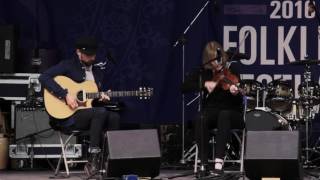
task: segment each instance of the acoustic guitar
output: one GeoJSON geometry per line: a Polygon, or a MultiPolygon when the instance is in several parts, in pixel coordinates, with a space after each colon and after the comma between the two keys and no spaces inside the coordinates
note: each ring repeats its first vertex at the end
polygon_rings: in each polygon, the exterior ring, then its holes
{"type": "Polygon", "coordinates": [[[67,89],[70,94],[76,97],[78,101],[79,107],[75,109],[71,109],[66,103],[64,99],[60,99],[55,96],[46,89],[44,89],[44,99],[45,107],[49,115],[55,118],[60,119],[64,119],[69,117],[75,113],[79,109],[91,108],[93,99],[99,98],[103,92],[110,97],[124,97],[135,96],[141,99],[149,99],[153,94],[153,88],[140,87],[138,90],[130,91],[115,91],[99,92],[97,86],[94,81],[85,81],[81,83],[78,83],[65,76],[56,76],[54,79],[62,88],[67,89]]]}

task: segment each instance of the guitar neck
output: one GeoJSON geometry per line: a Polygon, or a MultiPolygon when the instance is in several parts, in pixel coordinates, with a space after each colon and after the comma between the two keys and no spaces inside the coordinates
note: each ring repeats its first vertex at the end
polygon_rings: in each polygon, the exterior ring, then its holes
{"type": "Polygon", "coordinates": [[[112,92],[108,91],[107,92],[103,92],[91,93],[86,93],[88,99],[91,99],[100,98],[102,93],[103,93],[109,96],[110,97],[123,97],[136,96],[140,96],[141,94],[141,92],[139,91],[110,91],[112,92]]]}

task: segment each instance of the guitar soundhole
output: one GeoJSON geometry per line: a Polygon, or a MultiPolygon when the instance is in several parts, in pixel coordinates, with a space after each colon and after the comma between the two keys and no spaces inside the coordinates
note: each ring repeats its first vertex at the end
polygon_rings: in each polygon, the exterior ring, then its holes
{"type": "Polygon", "coordinates": [[[77,98],[79,101],[83,101],[83,91],[79,91],[77,94],[77,98]]]}

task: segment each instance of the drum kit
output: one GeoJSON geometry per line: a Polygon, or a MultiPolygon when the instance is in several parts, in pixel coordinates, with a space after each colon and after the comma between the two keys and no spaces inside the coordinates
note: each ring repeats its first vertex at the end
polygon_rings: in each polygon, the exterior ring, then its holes
{"type": "Polygon", "coordinates": [[[241,86],[244,90],[246,95],[246,105],[247,109],[246,118],[246,124],[247,130],[299,130],[301,126],[305,127],[306,137],[306,141],[304,150],[305,152],[305,163],[309,163],[309,151],[316,149],[314,148],[309,148],[309,130],[311,121],[314,119],[315,115],[319,111],[320,97],[320,85],[316,82],[311,80],[311,65],[315,65],[320,63],[320,60],[302,60],[289,63],[291,65],[304,66],[303,79],[297,90],[299,97],[295,98],[292,86],[290,82],[291,81],[275,80],[265,85],[259,82],[252,80],[244,80],[241,82],[241,86]]]}

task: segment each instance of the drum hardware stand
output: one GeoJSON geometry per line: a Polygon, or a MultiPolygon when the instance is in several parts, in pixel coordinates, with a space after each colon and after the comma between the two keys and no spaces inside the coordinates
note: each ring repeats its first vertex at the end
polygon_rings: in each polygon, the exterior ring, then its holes
{"type": "MultiPolygon", "coordinates": [[[[312,112],[311,107],[308,106],[306,109],[307,109],[306,128],[306,149],[305,147],[306,155],[306,161],[303,163],[307,165],[311,163],[311,161],[309,161],[309,152],[307,151],[314,151],[318,153],[320,152],[315,149],[316,148],[309,148],[309,139],[308,141],[309,135],[308,133],[309,129],[309,121],[313,120],[312,119],[312,112]]],[[[310,100],[308,92],[309,92],[309,82],[311,82],[311,76],[310,65],[306,64],[305,65],[304,74],[304,79],[306,83],[307,89],[306,87],[307,94],[307,98],[308,104],[310,100]]],[[[310,0],[309,4],[307,5],[309,6],[308,10],[310,14],[314,12],[316,16],[318,24],[320,24],[320,18],[318,10],[316,4],[315,6],[314,0],[310,0]]],[[[305,95],[306,94],[303,90],[301,95],[305,95]]],[[[318,139],[316,144],[318,144],[319,140],[319,137],[318,139]]],[[[319,33],[318,34],[319,36],[319,33]]]]}
{"type": "Polygon", "coordinates": [[[315,159],[310,161],[310,152],[312,153],[316,153],[320,155],[319,147],[318,146],[320,142],[320,138],[319,136],[314,146],[312,147],[310,147],[309,140],[310,129],[309,128],[312,122],[311,122],[314,117],[314,113],[311,105],[309,104],[307,104],[305,108],[307,112],[306,113],[305,123],[306,133],[305,131],[306,139],[306,146],[304,149],[304,150],[306,153],[306,155],[304,165],[306,165],[306,167],[311,167],[312,163],[320,159],[320,157],[319,157],[315,159]]]}
{"type": "MultiPolygon", "coordinates": [[[[184,82],[185,78],[184,79],[185,73],[185,48],[186,40],[185,36],[193,24],[201,14],[205,8],[206,8],[210,1],[211,0],[207,0],[206,2],[198,12],[195,17],[194,17],[190,23],[186,28],[182,34],[176,41],[173,45],[174,49],[179,44],[181,44],[182,50],[182,83],[184,82]]],[[[186,96],[182,95],[182,150],[182,154],[181,158],[180,163],[185,164],[186,162],[184,157],[185,157],[184,153],[185,153],[185,115],[185,97],[186,96]]]]}
{"type": "Polygon", "coordinates": [[[267,95],[267,91],[266,89],[268,88],[264,87],[260,88],[258,86],[257,90],[256,101],[256,105],[255,109],[258,110],[266,111],[270,111],[271,110],[267,107],[266,106],[266,99],[267,95]],[[262,89],[263,94],[262,92],[262,106],[259,106],[259,94],[262,89]]]}
{"type": "MultiPolygon", "coordinates": [[[[309,159],[309,151],[314,150],[311,148],[309,148],[309,121],[311,121],[311,118],[309,116],[308,114],[308,116],[306,119],[305,128],[306,144],[304,149],[306,154],[305,160],[304,164],[308,166],[311,162],[309,159]]],[[[307,115],[308,113],[309,115],[309,107],[306,107],[306,108],[308,112],[307,115]]]]}
{"type": "Polygon", "coordinates": [[[259,97],[260,90],[263,88],[258,87],[257,89],[256,102],[256,108],[260,107],[259,105],[259,101],[260,95],[259,97]]]}
{"type": "MultiPolygon", "coordinates": [[[[310,161],[310,156],[309,151],[315,152],[320,154],[319,150],[318,152],[315,148],[310,148],[309,141],[309,123],[312,121],[313,117],[312,100],[312,93],[310,93],[310,90],[309,83],[311,83],[311,74],[310,65],[306,64],[304,70],[303,76],[304,78],[304,82],[306,87],[307,88],[303,89],[305,87],[301,87],[302,89],[301,98],[306,101],[306,104],[303,104],[303,106],[306,111],[305,126],[305,130],[306,142],[304,150],[306,154],[305,155],[305,162],[304,160],[303,164],[310,168],[310,164],[314,161],[310,161]]],[[[317,141],[316,145],[318,143],[317,141]]]]}
{"type": "MultiPolygon", "coordinates": [[[[309,146],[309,120],[311,120],[309,116],[309,104],[306,104],[308,105],[304,108],[308,110],[307,114],[307,118],[305,120],[305,130],[306,144],[304,149],[306,154],[304,155],[306,155],[304,164],[308,166],[310,164],[309,157],[309,151],[313,149],[310,149],[309,146]]],[[[311,80],[311,75],[310,66],[306,65],[304,69],[303,78],[304,76],[304,81],[306,84],[306,89],[307,92],[305,92],[305,88],[304,90],[302,86],[302,97],[303,99],[305,95],[307,97],[306,100],[309,101],[308,94],[309,87],[308,86],[308,85],[311,80]]]]}
{"type": "MultiPolygon", "coordinates": [[[[306,151],[312,151],[314,153],[318,153],[316,154],[320,155],[320,150],[319,152],[320,146],[319,148],[320,138],[319,136],[318,139],[317,139],[315,144],[313,148],[306,149],[306,151]]],[[[308,168],[308,165],[315,162],[320,160],[320,156],[316,158],[310,161],[311,160],[307,160],[306,165],[308,168]]]]}

